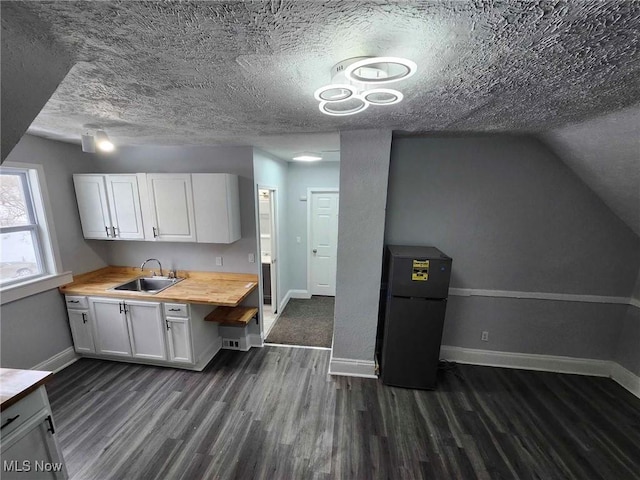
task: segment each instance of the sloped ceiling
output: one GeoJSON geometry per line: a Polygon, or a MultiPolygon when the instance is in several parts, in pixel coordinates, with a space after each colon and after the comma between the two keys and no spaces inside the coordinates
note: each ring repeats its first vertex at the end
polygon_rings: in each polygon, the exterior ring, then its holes
{"type": "Polygon", "coordinates": [[[86,126],[103,126],[119,145],[154,144],[256,144],[259,137],[296,133],[329,132],[357,128],[387,128],[407,132],[468,131],[538,132],[628,106],[640,100],[640,2],[619,0],[427,1],[326,1],[283,0],[235,2],[199,1],[2,2],[2,22],[27,22],[35,16],[53,38],[75,55],[75,65],[33,123],[30,133],[77,143],[86,126]],[[418,64],[418,73],[398,86],[406,96],[402,103],[387,107],[371,107],[362,114],[341,118],[321,115],[312,92],[330,81],[330,67],[346,58],[374,55],[406,56],[418,64]]]}
{"type": "Polygon", "coordinates": [[[603,199],[603,201],[640,237],[640,104],[634,106],[586,121],[569,125],[544,133],[542,137],[583,181],[603,199]]]}

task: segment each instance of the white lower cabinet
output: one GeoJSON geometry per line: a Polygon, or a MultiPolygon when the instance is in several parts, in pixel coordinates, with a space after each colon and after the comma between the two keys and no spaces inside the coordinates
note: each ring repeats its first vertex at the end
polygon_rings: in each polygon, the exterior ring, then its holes
{"type": "Polygon", "coordinates": [[[68,312],[70,326],[73,338],[75,351],[78,353],[95,353],[95,348],[93,340],[93,334],[91,330],[91,324],[89,321],[89,310],[75,310],[69,309],[68,312]]]}
{"type": "Polygon", "coordinates": [[[90,297],[89,303],[94,323],[94,339],[96,354],[127,357],[131,357],[132,354],[127,323],[123,306],[124,302],[122,300],[96,297],[90,297]]]}
{"type": "Polygon", "coordinates": [[[189,318],[166,317],[167,338],[169,347],[169,360],[173,362],[188,363],[193,363],[193,359],[191,337],[189,318]]]}
{"type": "Polygon", "coordinates": [[[162,316],[161,304],[153,302],[132,301],[128,300],[124,302],[125,306],[125,316],[128,325],[132,356],[135,358],[158,360],[167,360],[167,353],[165,343],[165,323],[162,316]]]}
{"type": "Polygon", "coordinates": [[[61,450],[56,437],[53,419],[44,386],[42,386],[2,412],[2,437],[0,445],[0,460],[2,464],[2,480],[17,479],[28,480],[49,479],[67,479],[67,472],[61,450]]]}

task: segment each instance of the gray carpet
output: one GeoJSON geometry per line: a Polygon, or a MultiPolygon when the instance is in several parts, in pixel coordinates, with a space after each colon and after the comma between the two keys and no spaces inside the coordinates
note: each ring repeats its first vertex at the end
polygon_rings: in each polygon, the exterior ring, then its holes
{"type": "Polygon", "coordinates": [[[314,296],[310,299],[294,299],[290,300],[266,339],[267,343],[307,346],[331,347],[333,330],[334,306],[334,297],[314,296]]]}

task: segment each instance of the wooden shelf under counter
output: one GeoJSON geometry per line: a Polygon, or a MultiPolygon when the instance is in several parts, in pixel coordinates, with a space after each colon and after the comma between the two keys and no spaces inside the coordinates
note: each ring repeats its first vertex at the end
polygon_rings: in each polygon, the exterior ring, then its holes
{"type": "Polygon", "coordinates": [[[217,322],[221,325],[236,326],[245,326],[258,314],[258,308],[254,307],[231,307],[219,306],[205,317],[205,321],[217,322]]]}

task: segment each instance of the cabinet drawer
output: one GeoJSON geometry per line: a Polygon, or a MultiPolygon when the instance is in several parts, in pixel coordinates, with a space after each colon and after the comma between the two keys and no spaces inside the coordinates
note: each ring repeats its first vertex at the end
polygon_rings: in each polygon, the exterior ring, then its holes
{"type": "Polygon", "coordinates": [[[1,436],[4,437],[20,426],[39,411],[47,407],[47,403],[44,396],[44,387],[42,386],[37,389],[8,408],[0,413],[1,424],[1,436]]]}
{"type": "Polygon", "coordinates": [[[166,316],[189,317],[189,311],[188,304],[164,303],[164,311],[166,316]]]}
{"type": "Polygon", "coordinates": [[[83,296],[70,296],[66,295],[65,298],[67,308],[72,309],[88,309],[88,302],[87,297],[83,296]]]}

